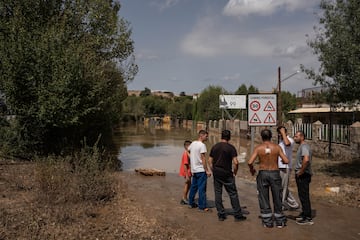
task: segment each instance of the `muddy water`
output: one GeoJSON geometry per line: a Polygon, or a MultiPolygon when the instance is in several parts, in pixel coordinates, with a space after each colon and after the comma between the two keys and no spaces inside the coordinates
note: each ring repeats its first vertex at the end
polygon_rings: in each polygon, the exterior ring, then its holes
{"type": "MultiPolygon", "coordinates": [[[[154,168],[163,170],[169,173],[177,173],[179,169],[181,156],[184,150],[183,146],[184,140],[195,140],[198,134],[190,129],[168,128],[162,127],[164,128],[145,128],[142,126],[127,126],[116,133],[114,140],[118,150],[118,158],[122,163],[122,169],[125,171],[131,171],[137,168],[154,168]]],[[[237,137],[233,137],[230,142],[236,147],[239,155],[238,158],[239,161],[244,161],[244,155],[246,154],[247,146],[249,145],[248,140],[237,137]]],[[[220,140],[219,134],[214,134],[210,133],[208,140],[206,143],[208,151],[208,153],[213,145],[220,140]]]]}

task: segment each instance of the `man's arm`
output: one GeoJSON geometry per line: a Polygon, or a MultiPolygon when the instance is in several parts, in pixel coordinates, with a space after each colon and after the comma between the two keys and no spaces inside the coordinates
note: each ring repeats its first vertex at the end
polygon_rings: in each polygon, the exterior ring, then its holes
{"type": "Polygon", "coordinates": [[[278,146],[279,154],[280,158],[281,156],[281,160],[284,164],[288,164],[289,163],[289,159],[288,158],[285,154],[280,146],[278,146]]]}
{"type": "Polygon", "coordinates": [[[210,170],[213,171],[213,159],[210,155],[208,160],[209,162],[209,164],[210,170]]]}
{"type": "Polygon", "coordinates": [[[201,153],[201,158],[203,166],[204,169],[208,177],[212,176],[211,175],[211,172],[209,170],[208,165],[207,167],[206,155],[205,153],[201,153]]]}
{"type": "Polygon", "coordinates": [[[232,162],[233,160],[233,175],[236,176],[238,171],[238,161],[236,156],[234,156],[232,162]]]}
{"type": "Polygon", "coordinates": [[[285,128],[281,128],[280,131],[280,133],[281,135],[285,146],[290,146],[291,144],[291,143],[288,138],[285,131],[285,128]]]}
{"type": "Polygon", "coordinates": [[[305,171],[305,170],[309,163],[309,155],[304,155],[303,157],[301,169],[298,171],[297,176],[301,176],[305,171]]]}
{"type": "Polygon", "coordinates": [[[253,176],[256,172],[256,171],[253,166],[253,164],[256,159],[258,154],[257,153],[257,149],[256,147],[250,158],[248,161],[248,164],[251,175],[252,174],[253,176]]]}

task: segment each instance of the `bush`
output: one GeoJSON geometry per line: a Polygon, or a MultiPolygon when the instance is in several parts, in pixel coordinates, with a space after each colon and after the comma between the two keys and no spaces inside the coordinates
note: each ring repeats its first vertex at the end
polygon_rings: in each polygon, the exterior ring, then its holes
{"type": "Polygon", "coordinates": [[[37,164],[36,179],[39,185],[39,190],[38,199],[47,203],[57,204],[70,203],[77,203],[83,201],[99,202],[100,201],[107,201],[114,197],[115,193],[113,183],[110,172],[111,171],[112,161],[99,151],[97,147],[89,148],[84,147],[80,152],[76,153],[71,156],[65,157],[50,156],[46,158],[38,159],[37,164]]]}

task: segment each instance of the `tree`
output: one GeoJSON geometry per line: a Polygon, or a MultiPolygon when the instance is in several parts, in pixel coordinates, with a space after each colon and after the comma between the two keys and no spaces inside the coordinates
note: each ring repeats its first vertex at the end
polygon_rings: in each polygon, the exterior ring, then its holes
{"type": "Polygon", "coordinates": [[[289,120],[290,116],[289,111],[296,109],[296,98],[295,94],[291,94],[291,93],[287,91],[283,91],[281,92],[282,110],[282,115],[283,113],[285,118],[282,118],[288,120],[289,120]]]}
{"type": "Polygon", "coordinates": [[[151,90],[148,88],[146,86],[144,90],[140,92],[140,96],[143,97],[150,96],[151,94],[151,90]]]}
{"type": "Polygon", "coordinates": [[[192,119],[192,112],[193,104],[192,97],[190,96],[182,95],[184,96],[175,97],[173,101],[168,104],[167,113],[173,117],[179,118],[182,119],[192,119]]]}
{"type": "Polygon", "coordinates": [[[316,35],[315,38],[308,41],[308,45],[313,49],[313,53],[318,56],[320,67],[317,74],[314,69],[308,69],[302,64],[302,70],[307,74],[308,78],[314,80],[315,85],[316,83],[329,88],[328,101],[347,103],[358,101],[360,94],[360,79],[360,23],[360,2],[357,0],[322,0],[320,6],[323,13],[319,20],[320,27],[314,27],[316,35]]]}
{"type": "Polygon", "coordinates": [[[197,107],[197,119],[205,121],[217,119],[221,119],[221,111],[219,107],[219,95],[224,94],[224,91],[225,92],[223,88],[218,86],[210,86],[208,87],[202,91],[197,101],[196,107],[197,107]]]}
{"type": "Polygon", "coordinates": [[[65,0],[43,1],[2,0],[0,4],[0,90],[5,96],[7,105],[16,116],[16,124],[13,124],[13,139],[6,139],[8,143],[18,147],[18,154],[27,155],[31,153],[43,154],[52,153],[59,153],[65,149],[80,145],[81,140],[85,138],[89,144],[96,141],[99,135],[105,135],[110,133],[112,125],[118,121],[121,109],[121,103],[126,97],[126,83],[132,80],[137,71],[137,67],[134,61],[132,40],[128,22],[119,17],[120,4],[115,1],[103,0],[65,0]]]}
{"type": "Polygon", "coordinates": [[[247,95],[248,91],[248,90],[245,84],[242,84],[235,92],[236,95],[247,95]]]}

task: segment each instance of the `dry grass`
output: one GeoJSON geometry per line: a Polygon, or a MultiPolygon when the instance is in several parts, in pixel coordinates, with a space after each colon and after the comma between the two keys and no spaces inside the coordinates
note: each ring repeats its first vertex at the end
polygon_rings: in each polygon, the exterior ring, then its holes
{"type": "Polygon", "coordinates": [[[33,162],[12,162],[0,160],[0,240],[11,239],[23,240],[36,239],[40,240],[57,239],[75,240],[84,239],[184,239],[185,230],[180,227],[173,227],[162,223],[155,217],[150,217],[144,214],[145,210],[129,195],[127,186],[119,176],[118,172],[111,171],[103,161],[99,161],[99,152],[83,152],[71,158],[63,158],[51,157],[33,162]]]}
{"type": "Polygon", "coordinates": [[[2,198],[0,210],[0,239],[80,239],[87,235],[88,229],[83,227],[83,223],[95,218],[99,215],[98,210],[114,197],[116,192],[110,169],[106,169],[106,165],[101,155],[96,151],[91,151],[85,150],[73,156],[65,158],[53,157],[38,160],[34,163],[20,164],[14,162],[8,167],[4,162],[1,166],[7,170],[0,178],[0,189],[2,193],[2,198]]]}

